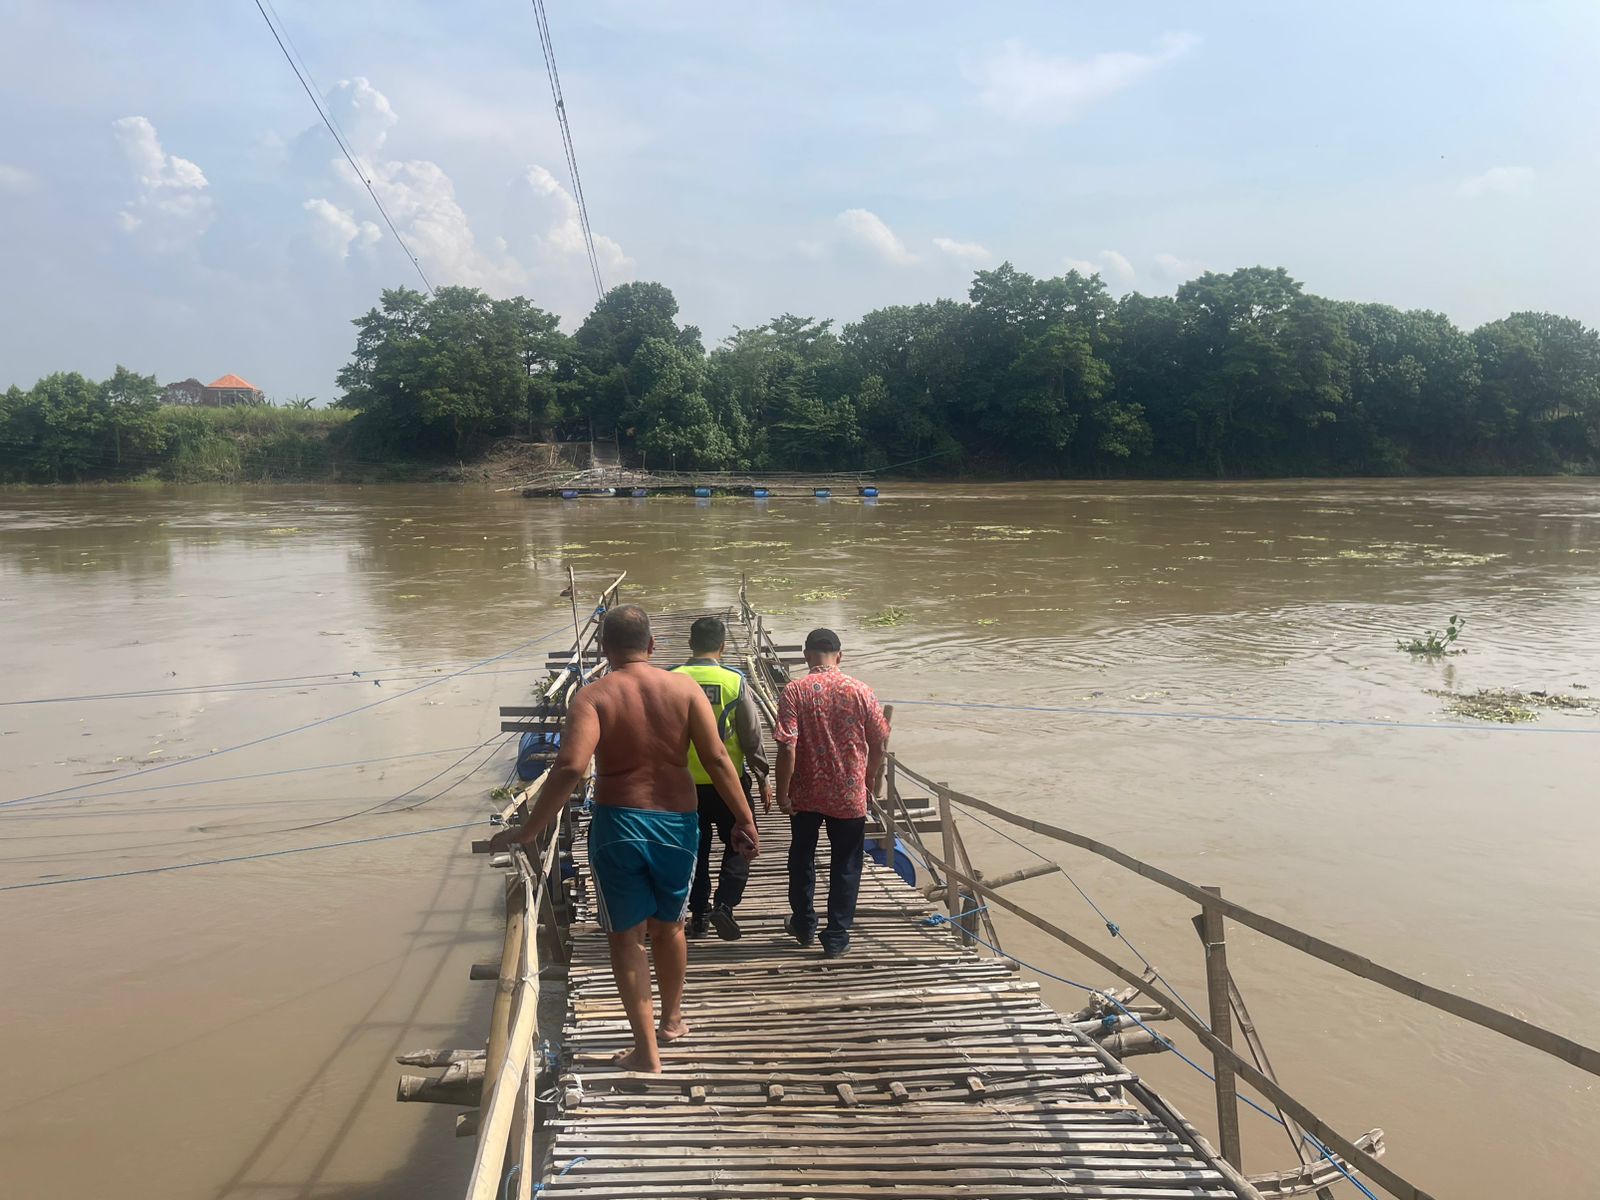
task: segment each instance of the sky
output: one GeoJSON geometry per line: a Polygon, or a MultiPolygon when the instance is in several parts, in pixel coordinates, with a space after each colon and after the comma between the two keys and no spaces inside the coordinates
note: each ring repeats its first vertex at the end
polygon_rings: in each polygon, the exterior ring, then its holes
{"type": "MultiPolygon", "coordinates": [[[[1114,292],[1166,293],[1201,271],[1281,265],[1317,294],[1444,311],[1466,328],[1520,309],[1550,310],[1600,326],[1600,5],[1590,3],[1105,4],[545,0],[603,282],[666,282],[709,344],[784,312],[848,321],[877,306],[964,295],[973,271],[1008,260],[1034,275],[1096,270],[1114,292]]],[[[102,378],[119,363],[166,381],[237,373],[275,397],[333,401],[359,316],[389,287],[421,282],[287,64],[253,0],[0,0],[0,387],[64,369],[102,378]]],[[[429,279],[529,297],[575,329],[595,299],[531,7],[525,0],[273,0],[269,6],[429,279]]]]}

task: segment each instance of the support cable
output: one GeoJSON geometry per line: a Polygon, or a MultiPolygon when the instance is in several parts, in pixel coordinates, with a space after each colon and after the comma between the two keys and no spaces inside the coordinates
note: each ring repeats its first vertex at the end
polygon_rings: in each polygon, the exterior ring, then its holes
{"type": "Polygon", "coordinates": [[[367,190],[388,228],[412,263],[429,297],[434,297],[434,289],[417,256],[413,253],[383,204],[368,173],[363,170],[313,88],[289,49],[263,5],[263,0],[253,0],[256,6],[285,59],[291,67],[326,128],[339,147],[344,157],[367,190]]]}

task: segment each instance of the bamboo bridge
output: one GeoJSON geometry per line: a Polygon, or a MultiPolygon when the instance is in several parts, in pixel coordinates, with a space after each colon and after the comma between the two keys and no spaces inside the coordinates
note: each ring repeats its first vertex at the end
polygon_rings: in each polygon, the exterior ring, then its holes
{"type": "MultiPolygon", "coordinates": [[[[1126,1200],[1226,1197],[1248,1200],[1343,1190],[1427,1200],[1430,1194],[1386,1165],[1380,1129],[1350,1138],[1321,1119],[1278,1082],[1225,959],[1229,921],[1418,1001],[1600,1075],[1600,1052],[1466,997],[1434,987],[1241,905],[1092,838],[1014,813],[919,774],[891,751],[885,784],[869,815],[869,853],[849,955],[833,961],[800,950],[784,932],[786,821],[761,817],[763,852],[740,910],[743,938],[693,942],[685,1001],[691,1036],[663,1050],[663,1075],[618,1071],[610,1056],[631,1043],[595,915],[585,850],[588,784],[575,795],[560,823],[532,847],[490,859],[506,876],[506,922],[501,961],[474,967],[473,978],[497,979],[487,1049],[418,1051],[401,1062],[446,1068],[440,1077],[403,1076],[399,1098],[461,1105],[456,1133],[478,1139],[467,1200],[540,1194],[586,1200],[735,1198],[1102,1197],[1126,1200]],[[1061,871],[1053,862],[988,878],[972,863],[960,832],[962,809],[1107,859],[1196,903],[1207,978],[1206,1016],[1193,1011],[1152,968],[1138,973],[1003,894],[1009,884],[1061,871]],[[1086,1007],[1065,1016],[1047,1007],[1021,964],[1003,952],[993,912],[1020,920],[1105,971],[1121,990],[1085,988],[1086,1007]],[[1136,1054],[1173,1051],[1212,1079],[1216,1105],[1214,1143],[1126,1065],[1136,1054]],[[1283,1126],[1296,1158],[1277,1170],[1245,1173],[1238,1126],[1241,1101],[1283,1126]],[[1194,1036],[1209,1070],[1154,1027],[1170,1020],[1194,1036]]],[[[606,669],[597,647],[600,613],[619,602],[620,576],[558,657],[538,702],[501,709],[505,732],[556,730],[573,691],[606,669]]],[[[778,645],[743,592],[728,610],[728,661],[749,679],[768,726],[799,647],[778,645]]],[[[686,658],[688,625],[704,612],[652,615],[661,662],[686,658]]],[[[534,784],[491,819],[496,824],[517,820],[534,784]]]]}

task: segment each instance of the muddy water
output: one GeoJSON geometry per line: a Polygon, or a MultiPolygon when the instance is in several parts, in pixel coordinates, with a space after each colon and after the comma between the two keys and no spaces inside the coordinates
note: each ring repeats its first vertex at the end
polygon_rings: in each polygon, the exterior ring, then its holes
{"type": "MultiPolygon", "coordinates": [[[[481,817],[507,766],[493,706],[520,698],[570,621],[560,565],[570,560],[588,587],[625,568],[632,599],[672,608],[728,603],[744,568],[780,632],[827,623],[844,634],[848,666],[899,704],[896,743],[908,762],[977,794],[1071,825],[1424,978],[1600,1043],[1600,717],[1554,712],[1519,730],[1460,726],[1426,689],[1514,686],[1600,695],[1600,498],[1592,481],[893,488],[881,501],[528,501],[481,492],[425,488],[0,493],[0,613],[6,668],[0,688],[0,886],[116,874],[344,842],[332,849],[1,893],[0,1193],[8,1197],[429,1197],[452,1194],[471,1154],[442,1109],[393,1103],[397,1051],[480,1041],[490,998],[466,968],[496,951],[493,885],[454,825],[481,817]],[[1466,615],[1465,655],[1429,665],[1394,645],[1455,613],[1466,615]]],[[[1384,1127],[1394,1163],[1444,1197],[1600,1194],[1600,1093],[1592,1079],[1234,929],[1229,955],[1282,1077],[1313,1107],[1351,1133],[1384,1127]]],[[[1071,851],[1059,861],[1198,1007],[1205,993],[1187,904],[1071,851]]],[[[1039,879],[1014,894],[1133,961],[1071,887],[1039,879]]],[[[1214,1124],[1206,1085],[1173,1059],[1138,1062],[1203,1128],[1214,1124]]],[[[1068,977],[1105,982],[1092,968],[1002,920],[1008,950],[1068,977]]],[[[1245,1113],[1251,1168],[1291,1162],[1282,1134],[1245,1113]]],[[[972,851],[991,872],[1026,864],[1027,850],[973,829],[972,851]]],[[[1046,982],[1052,1002],[1075,1007],[1077,992],[1046,982]]]]}

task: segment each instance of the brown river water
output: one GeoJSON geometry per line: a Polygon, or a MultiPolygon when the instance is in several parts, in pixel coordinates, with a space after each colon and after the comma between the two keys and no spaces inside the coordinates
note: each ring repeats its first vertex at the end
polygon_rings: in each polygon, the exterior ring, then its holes
{"type": "MultiPolygon", "coordinates": [[[[881,500],[546,501],[447,487],[0,491],[0,887],[233,859],[192,869],[0,891],[0,1194],[8,1200],[451,1196],[464,1180],[472,1143],[452,1137],[453,1109],[394,1103],[398,1051],[482,1042],[491,986],[467,981],[468,964],[498,954],[497,878],[466,850],[479,822],[508,768],[495,705],[519,701],[572,626],[563,565],[570,560],[586,595],[625,568],[625,598],[673,610],[732,603],[742,570],[784,641],[822,623],[842,632],[847,667],[897,704],[895,745],[908,763],[969,793],[1076,828],[1420,978],[1505,1008],[1593,1045],[1600,1040],[1600,716],[1553,711],[1520,728],[1476,724],[1448,715],[1427,688],[1520,687],[1600,697],[1600,484],[1593,480],[888,486],[881,500]],[[1461,657],[1413,662],[1394,642],[1465,615],[1461,657]],[[372,838],[315,852],[243,857],[372,838]]],[[[1229,958],[1285,1085],[1348,1134],[1386,1129],[1391,1163],[1441,1197],[1600,1196],[1600,1089],[1595,1078],[1233,927],[1229,958]]],[[[1205,1008],[1201,956],[1183,899],[1078,851],[1022,838],[1057,860],[1196,1007],[1205,1008]]],[[[1057,876],[1018,885],[1011,894],[1133,964],[1078,893],[1057,876]]],[[[1134,1063],[1204,1130],[1215,1126],[1208,1083],[1168,1054],[1134,1063]]],[[[1091,965],[1002,916],[1008,951],[1068,978],[1111,983],[1091,965]]],[[[1281,1131],[1245,1111],[1247,1168],[1274,1170],[1294,1161],[1281,1131]]],[[[1027,849],[968,825],[972,854],[991,873],[1032,862],[1027,849]]],[[[1045,980],[1049,1000],[1074,1009],[1082,993],[1045,980]]]]}

